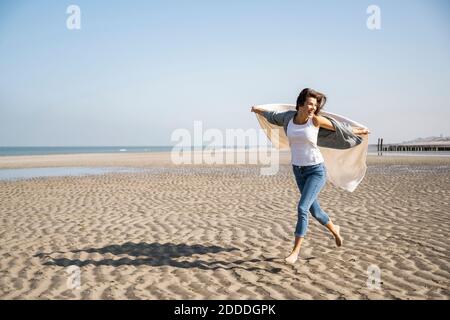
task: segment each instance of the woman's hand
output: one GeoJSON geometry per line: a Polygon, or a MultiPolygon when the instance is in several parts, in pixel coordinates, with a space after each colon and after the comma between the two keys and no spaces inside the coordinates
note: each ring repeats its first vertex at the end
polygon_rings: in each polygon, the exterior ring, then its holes
{"type": "Polygon", "coordinates": [[[251,111],[252,112],[259,114],[262,114],[265,110],[262,109],[254,106],[252,106],[251,111]]]}
{"type": "Polygon", "coordinates": [[[353,133],[357,135],[365,135],[370,133],[369,129],[365,128],[355,127],[353,129],[353,133]]]}

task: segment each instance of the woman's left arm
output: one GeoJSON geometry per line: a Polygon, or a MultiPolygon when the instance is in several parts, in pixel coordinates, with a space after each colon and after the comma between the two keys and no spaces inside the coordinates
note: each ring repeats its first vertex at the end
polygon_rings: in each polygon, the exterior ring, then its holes
{"type": "Polygon", "coordinates": [[[331,121],[324,117],[319,115],[315,115],[313,118],[313,122],[316,127],[321,127],[332,131],[336,131],[331,121]]]}
{"type": "Polygon", "coordinates": [[[357,127],[353,127],[353,133],[357,135],[365,135],[370,133],[369,129],[365,128],[357,127]]]}
{"type": "MultiPolygon", "coordinates": [[[[313,117],[314,125],[333,131],[336,131],[333,125],[330,120],[322,116],[318,115],[317,115],[313,117]]],[[[362,135],[369,134],[370,132],[367,128],[353,127],[352,126],[353,133],[357,135],[362,135]]]]}

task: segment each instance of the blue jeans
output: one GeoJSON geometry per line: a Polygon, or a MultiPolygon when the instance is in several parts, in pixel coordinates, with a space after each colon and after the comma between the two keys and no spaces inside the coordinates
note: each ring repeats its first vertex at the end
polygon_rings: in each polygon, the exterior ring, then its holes
{"type": "Polygon", "coordinates": [[[301,197],[298,206],[298,219],[295,231],[295,235],[299,237],[304,237],[307,231],[308,225],[308,216],[311,211],[312,216],[319,221],[322,225],[326,225],[330,221],[329,217],[320,207],[317,197],[326,182],[326,169],[323,163],[309,166],[299,166],[293,165],[293,170],[298,187],[301,193],[301,197]]]}

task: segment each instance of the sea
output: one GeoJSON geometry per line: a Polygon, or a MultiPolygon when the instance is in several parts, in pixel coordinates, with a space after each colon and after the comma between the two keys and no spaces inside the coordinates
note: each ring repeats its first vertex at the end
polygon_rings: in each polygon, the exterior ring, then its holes
{"type": "MultiPolygon", "coordinates": [[[[19,156],[42,155],[67,154],[104,153],[141,153],[164,152],[172,152],[177,147],[169,146],[97,146],[93,147],[89,146],[71,146],[69,147],[0,147],[0,157],[5,156],[19,156]]],[[[55,167],[47,168],[42,168],[0,169],[0,181],[18,180],[45,177],[68,176],[102,175],[107,173],[142,172],[150,169],[122,167],[55,167]]],[[[415,152],[389,152],[377,153],[377,145],[369,145],[368,152],[369,155],[418,156],[450,156],[450,152],[433,152],[429,151],[415,152]]],[[[235,147],[221,147],[215,149],[228,150],[236,149],[235,147]]],[[[195,151],[205,149],[205,147],[192,147],[190,149],[195,151]]],[[[256,147],[238,147],[238,149],[252,149],[256,147]]]]}
{"type": "MultiPolygon", "coordinates": [[[[41,146],[43,147],[0,147],[0,156],[18,156],[41,155],[64,154],[74,154],[97,153],[141,153],[164,152],[170,152],[179,147],[169,146],[71,146],[63,147],[59,146],[55,147],[41,146]]],[[[450,156],[450,152],[446,151],[427,151],[393,152],[383,151],[382,155],[431,156],[450,156]]],[[[368,150],[368,155],[378,155],[377,149],[377,145],[369,145],[368,150]]],[[[246,149],[251,149],[256,148],[247,146],[243,147],[230,147],[224,146],[216,149],[223,149],[232,150],[233,148],[246,149]]],[[[191,150],[199,150],[206,149],[206,147],[191,147],[191,150]]]]}
{"type": "Polygon", "coordinates": [[[26,147],[0,147],[0,156],[43,155],[62,154],[107,153],[135,153],[158,152],[170,152],[173,148],[173,146],[62,146],[50,147],[46,146],[26,147]]]}

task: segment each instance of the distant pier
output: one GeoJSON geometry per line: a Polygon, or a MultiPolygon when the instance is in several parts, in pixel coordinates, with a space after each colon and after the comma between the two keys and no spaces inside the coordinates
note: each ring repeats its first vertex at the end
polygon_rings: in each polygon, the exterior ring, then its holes
{"type": "Polygon", "coordinates": [[[381,155],[383,151],[396,152],[396,151],[401,152],[425,152],[429,151],[433,152],[444,151],[450,151],[450,141],[441,141],[423,142],[407,143],[393,144],[389,144],[383,145],[383,138],[379,138],[377,146],[377,152],[381,155]]]}

